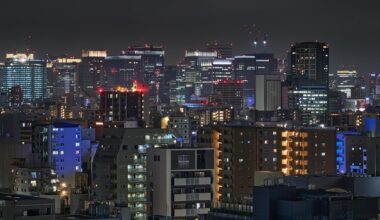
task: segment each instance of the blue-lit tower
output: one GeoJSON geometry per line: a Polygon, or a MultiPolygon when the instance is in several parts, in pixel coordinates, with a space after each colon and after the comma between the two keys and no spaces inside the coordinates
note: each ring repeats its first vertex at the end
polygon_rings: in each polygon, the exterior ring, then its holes
{"type": "Polygon", "coordinates": [[[49,161],[52,167],[56,172],[57,175],[61,182],[64,182],[72,186],[75,186],[75,176],[76,172],[82,172],[81,159],[82,155],[81,138],[81,125],[64,122],[60,122],[58,123],[53,123],[49,128],[49,157],[49,161]]]}
{"type": "Polygon", "coordinates": [[[5,64],[3,70],[3,89],[7,90],[17,86],[20,86],[23,92],[23,98],[24,102],[28,103],[32,103],[36,102],[43,101],[47,98],[47,78],[46,61],[40,60],[35,60],[33,54],[7,54],[5,64]]]}

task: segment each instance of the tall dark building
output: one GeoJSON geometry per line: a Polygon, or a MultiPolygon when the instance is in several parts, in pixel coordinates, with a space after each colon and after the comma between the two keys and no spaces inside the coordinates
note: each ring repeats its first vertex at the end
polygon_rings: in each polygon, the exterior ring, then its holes
{"type": "Polygon", "coordinates": [[[144,46],[137,46],[129,47],[127,53],[129,55],[141,55],[141,65],[143,73],[143,82],[149,86],[149,97],[152,102],[156,103],[160,102],[159,97],[160,82],[163,77],[164,71],[164,57],[165,51],[164,53],[163,47],[159,47],[155,46],[146,45],[144,46]]]}
{"type": "Polygon", "coordinates": [[[99,105],[100,115],[104,121],[115,122],[121,122],[131,120],[136,120],[140,126],[143,126],[148,118],[146,114],[145,104],[147,103],[144,99],[145,95],[143,91],[139,89],[135,91],[129,90],[123,88],[119,88],[119,90],[113,91],[100,91],[100,101],[99,105]]]}
{"type": "Polygon", "coordinates": [[[295,83],[301,83],[307,81],[311,81],[315,83],[319,83],[328,86],[329,78],[329,48],[326,43],[314,42],[304,42],[302,43],[298,43],[292,46],[290,55],[291,59],[291,71],[288,75],[288,81],[295,83]]]}
{"type": "Polygon", "coordinates": [[[289,102],[289,108],[300,110],[301,114],[301,121],[304,126],[309,126],[326,123],[328,107],[329,72],[329,49],[327,43],[311,42],[306,42],[302,43],[297,43],[291,47],[291,72],[287,75],[287,79],[289,102]]]}
{"type": "Polygon", "coordinates": [[[229,44],[225,43],[218,43],[217,42],[213,43],[207,44],[207,50],[211,52],[216,52],[217,54],[217,58],[219,59],[232,58],[233,56],[232,43],[229,44]]]}
{"type": "Polygon", "coordinates": [[[72,100],[76,98],[78,94],[78,69],[81,59],[70,57],[62,57],[56,59],[52,61],[52,71],[48,77],[49,81],[49,87],[51,88],[52,96],[51,98],[55,101],[61,100],[65,96],[72,100]]]}
{"type": "Polygon", "coordinates": [[[105,89],[111,89],[118,86],[129,87],[136,81],[143,82],[143,74],[141,70],[141,55],[122,55],[120,56],[110,56],[106,57],[105,62],[105,67],[107,82],[105,89]]]}
{"type": "Polygon", "coordinates": [[[221,81],[214,85],[214,102],[224,104],[232,107],[236,109],[240,109],[242,108],[244,103],[243,90],[244,87],[243,82],[239,81],[227,80],[223,80],[225,81],[221,81]]]}
{"type": "Polygon", "coordinates": [[[256,69],[256,74],[262,75],[265,74],[273,74],[277,72],[278,65],[278,61],[277,60],[272,53],[257,53],[252,55],[255,57],[256,66],[255,71],[256,69]]]}
{"type": "Polygon", "coordinates": [[[82,53],[82,61],[79,67],[79,77],[78,75],[79,83],[79,88],[81,93],[83,97],[88,98],[93,98],[97,96],[96,92],[98,87],[104,86],[105,82],[105,72],[104,68],[105,58],[107,55],[107,51],[105,50],[93,51],[95,50],[83,50],[82,53]]]}

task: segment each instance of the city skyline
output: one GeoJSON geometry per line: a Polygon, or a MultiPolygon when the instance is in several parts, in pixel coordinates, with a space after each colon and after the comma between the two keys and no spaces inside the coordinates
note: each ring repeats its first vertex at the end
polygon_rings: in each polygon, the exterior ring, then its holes
{"type": "Polygon", "coordinates": [[[233,4],[226,1],[196,1],[174,2],[166,0],[149,3],[145,1],[134,2],[126,1],[102,2],[97,0],[90,3],[67,1],[52,4],[44,0],[37,2],[25,2],[25,7],[18,7],[18,3],[7,1],[0,3],[2,8],[9,8],[0,14],[0,22],[3,27],[1,38],[0,53],[4,54],[16,50],[20,51],[28,47],[41,56],[46,53],[54,55],[67,54],[79,56],[81,49],[96,49],[101,48],[108,49],[111,54],[117,54],[131,45],[140,45],[146,43],[165,46],[167,64],[177,64],[182,58],[186,50],[205,49],[207,43],[217,41],[223,43],[233,43],[235,55],[254,52],[253,42],[256,34],[249,34],[245,25],[250,26],[254,24],[262,37],[267,36],[268,43],[265,51],[274,53],[278,58],[286,58],[286,52],[292,43],[310,41],[328,42],[331,49],[331,72],[335,72],[339,65],[356,65],[360,73],[377,72],[380,67],[378,61],[380,45],[376,43],[376,39],[380,32],[380,28],[376,21],[380,19],[375,10],[380,3],[372,1],[361,2],[351,1],[340,2],[336,1],[316,1],[310,0],[301,2],[293,1],[241,1],[237,4],[233,4]]]}

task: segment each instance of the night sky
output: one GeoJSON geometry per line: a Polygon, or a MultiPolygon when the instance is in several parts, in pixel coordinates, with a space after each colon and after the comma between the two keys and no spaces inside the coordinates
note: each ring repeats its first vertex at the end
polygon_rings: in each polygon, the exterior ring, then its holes
{"type": "Polygon", "coordinates": [[[216,41],[233,43],[235,55],[253,51],[251,45],[254,38],[243,28],[244,24],[256,24],[257,30],[268,35],[269,46],[264,50],[275,53],[277,57],[284,57],[291,43],[299,41],[324,41],[330,44],[331,68],[333,72],[339,64],[356,64],[360,72],[380,71],[380,1],[375,0],[232,0],[73,0],[18,0],[0,0],[0,53],[25,49],[28,45],[39,54],[67,54],[79,55],[82,48],[106,48],[114,55],[129,45],[149,43],[165,46],[167,63],[174,64],[182,58],[186,49],[203,49],[206,43],[216,41]],[[31,35],[31,41],[23,40],[31,35]]]}

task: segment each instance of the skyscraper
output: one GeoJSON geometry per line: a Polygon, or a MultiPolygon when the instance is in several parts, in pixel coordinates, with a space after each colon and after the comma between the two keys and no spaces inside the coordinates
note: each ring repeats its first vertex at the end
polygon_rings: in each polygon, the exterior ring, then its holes
{"type": "Polygon", "coordinates": [[[292,109],[300,110],[301,114],[301,121],[304,126],[308,126],[325,123],[328,107],[328,95],[327,97],[329,86],[329,49],[327,43],[311,42],[306,42],[302,43],[297,43],[291,47],[291,70],[287,77],[287,83],[289,90],[289,107],[292,109]]]}
{"type": "Polygon", "coordinates": [[[143,74],[141,70],[142,69],[141,64],[141,55],[123,55],[119,56],[110,56],[106,57],[105,62],[105,67],[107,83],[105,89],[111,89],[118,86],[128,87],[132,86],[133,82],[137,81],[139,82],[143,82],[143,74]]]}
{"type": "Polygon", "coordinates": [[[291,56],[291,71],[287,77],[288,81],[296,84],[301,83],[306,81],[310,81],[324,85],[328,86],[329,80],[329,48],[326,43],[312,42],[304,42],[293,45],[292,44],[290,58],[291,56]]]}
{"type": "Polygon", "coordinates": [[[281,75],[277,74],[273,74],[269,75],[256,75],[256,109],[260,111],[274,111],[281,107],[281,75]]]}
{"type": "Polygon", "coordinates": [[[160,82],[163,77],[164,71],[165,60],[164,59],[165,52],[161,46],[153,46],[147,45],[143,46],[133,46],[128,48],[127,55],[141,55],[141,65],[143,73],[143,82],[149,86],[149,94],[150,100],[154,102],[154,103],[158,103],[160,98],[159,96],[160,82]]]}
{"type": "Polygon", "coordinates": [[[76,98],[78,94],[78,66],[82,59],[74,58],[63,57],[55,59],[52,66],[53,67],[52,76],[50,76],[51,82],[48,83],[51,85],[53,98],[56,100],[60,100],[63,96],[68,96],[72,99],[76,98]]]}
{"type": "Polygon", "coordinates": [[[143,99],[145,99],[145,95],[143,89],[129,90],[125,88],[119,88],[114,91],[99,91],[100,95],[100,101],[99,105],[100,109],[100,115],[104,121],[116,121],[121,122],[129,120],[134,120],[138,121],[139,125],[143,126],[148,118],[146,107],[147,101],[143,99]]]}
{"type": "Polygon", "coordinates": [[[233,56],[232,47],[232,43],[229,44],[225,43],[221,43],[215,42],[213,43],[207,44],[207,50],[211,52],[216,52],[217,54],[217,58],[220,59],[232,58],[233,56]]]}
{"type": "Polygon", "coordinates": [[[6,54],[6,60],[5,65],[3,71],[3,89],[7,90],[11,88],[16,86],[20,86],[23,92],[23,100],[28,103],[32,103],[40,101],[44,101],[47,97],[47,82],[46,61],[40,60],[35,60],[33,54],[20,54],[6,54]]]}
{"type": "Polygon", "coordinates": [[[334,82],[335,82],[336,90],[346,93],[347,97],[347,98],[351,98],[351,89],[355,87],[357,84],[358,78],[357,80],[358,75],[356,70],[351,66],[352,67],[347,67],[341,66],[337,71],[336,76],[334,82]]]}
{"type": "Polygon", "coordinates": [[[79,66],[79,77],[78,75],[80,92],[84,98],[93,98],[97,96],[96,92],[98,87],[104,86],[105,82],[105,70],[104,68],[105,58],[107,55],[107,50],[82,50],[82,61],[79,66]]]}
{"type": "Polygon", "coordinates": [[[217,52],[190,51],[187,51],[183,60],[179,65],[179,73],[177,81],[181,82],[182,86],[187,87],[194,87],[194,94],[198,96],[205,96],[209,95],[212,91],[212,80],[213,82],[211,71],[213,65],[213,61],[217,56],[217,52]]]}

